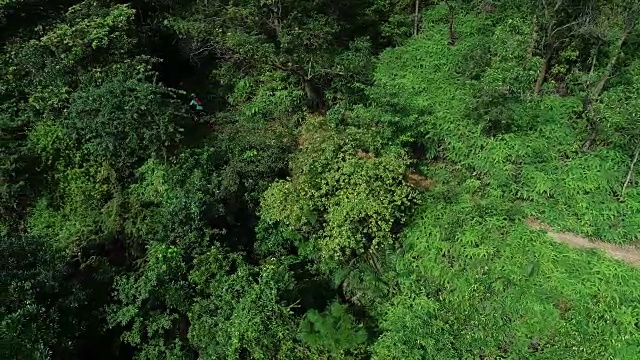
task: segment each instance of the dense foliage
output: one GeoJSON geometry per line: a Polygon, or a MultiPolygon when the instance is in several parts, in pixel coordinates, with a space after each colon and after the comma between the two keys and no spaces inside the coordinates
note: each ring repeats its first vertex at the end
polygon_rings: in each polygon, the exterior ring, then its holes
{"type": "Polygon", "coordinates": [[[0,0],[0,251],[0,357],[4,359],[500,359],[637,359],[640,355],[640,272],[594,251],[573,250],[526,226],[525,218],[535,218],[560,229],[611,242],[634,244],[640,232],[640,123],[640,20],[640,1],[511,0],[362,0],[347,2],[316,0],[165,1],[161,0],[0,0]],[[191,108],[195,96],[204,109],[191,108]]]}

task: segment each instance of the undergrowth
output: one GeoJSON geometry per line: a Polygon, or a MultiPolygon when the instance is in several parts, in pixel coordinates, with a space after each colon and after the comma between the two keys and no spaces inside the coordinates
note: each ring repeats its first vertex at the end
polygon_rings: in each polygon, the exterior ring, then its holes
{"type": "Polygon", "coordinates": [[[384,334],[373,350],[376,359],[415,359],[432,358],[445,359],[482,358],[591,359],[635,359],[639,351],[640,335],[637,328],[640,278],[638,271],[594,251],[576,251],[549,240],[545,234],[531,229],[519,221],[522,215],[506,199],[494,200],[462,193],[451,199],[447,189],[441,189],[426,201],[420,216],[406,233],[403,254],[396,259],[396,270],[399,281],[396,292],[385,308],[382,324],[384,334]],[[449,201],[435,207],[436,199],[449,201]]]}
{"type": "Polygon", "coordinates": [[[640,272],[595,250],[575,250],[551,240],[544,232],[531,229],[522,221],[531,215],[557,228],[616,243],[634,243],[640,230],[640,193],[632,186],[622,195],[622,186],[631,160],[628,150],[606,143],[586,152],[580,149],[588,134],[584,122],[578,117],[582,104],[579,95],[561,97],[547,92],[536,97],[519,91],[535,82],[537,64],[508,54],[526,53],[525,31],[531,23],[512,21],[510,31],[488,31],[483,17],[467,16],[458,21],[459,40],[454,47],[448,45],[445,28],[432,27],[404,46],[384,53],[370,94],[375,105],[399,115],[395,121],[410,129],[407,140],[422,141],[436,147],[419,162],[420,171],[438,186],[424,196],[415,220],[404,233],[402,249],[392,262],[397,282],[381,312],[381,336],[373,347],[374,359],[527,359],[636,359],[640,351],[640,334],[637,320],[640,316],[640,272]],[[492,44],[495,61],[470,78],[466,54],[483,42],[492,44]],[[489,92],[491,96],[500,91],[515,99],[498,112],[474,108],[472,104],[489,92]],[[504,91],[500,86],[510,81],[516,85],[504,91]],[[505,43],[513,45],[509,51],[498,47],[505,43]]]}
{"type": "Polygon", "coordinates": [[[453,172],[464,170],[493,196],[503,197],[507,201],[521,203],[527,215],[536,217],[561,230],[616,243],[634,243],[640,232],[640,192],[632,186],[622,195],[622,188],[631,160],[628,149],[613,144],[604,144],[589,151],[581,151],[581,145],[588,136],[586,124],[577,116],[582,106],[580,95],[561,97],[554,94],[542,94],[536,98],[519,91],[520,87],[529,87],[535,80],[535,64],[529,64],[533,60],[514,57],[527,46],[526,38],[517,28],[527,28],[527,23],[512,22],[509,31],[488,31],[485,18],[476,16],[467,16],[460,19],[458,26],[460,41],[453,47],[447,45],[446,32],[441,27],[432,27],[402,47],[386,51],[382,56],[376,74],[376,85],[369,92],[374,104],[396,115],[395,126],[409,129],[404,136],[410,140],[421,140],[436,149],[420,165],[427,169],[442,161],[450,165],[453,172]],[[498,60],[484,68],[482,77],[468,77],[469,68],[479,65],[468,61],[467,54],[484,42],[492,42],[498,60]],[[488,93],[497,96],[505,90],[508,97],[518,101],[501,102],[503,109],[478,110],[472,106],[488,93]],[[488,128],[494,129],[500,124],[502,131],[488,133],[488,128]],[[503,43],[511,44],[511,48],[501,49],[503,43]],[[510,89],[503,90],[504,84],[509,84],[510,89]]]}

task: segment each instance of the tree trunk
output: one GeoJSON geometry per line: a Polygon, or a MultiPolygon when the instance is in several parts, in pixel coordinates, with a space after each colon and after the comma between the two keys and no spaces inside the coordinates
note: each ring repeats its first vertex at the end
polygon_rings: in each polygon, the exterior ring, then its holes
{"type": "Polygon", "coordinates": [[[456,42],[456,37],[454,31],[455,9],[453,5],[452,5],[448,2],[445,3],[447,4],[449,11],[449,22],[448,29],[449,41],[449,45],[453,46],[456,42]]]}
{"type": "Polygon", "coordinates": [[[624,196],[624,193],[630,181],[636,162],[637,162],[640,155],[640,147],[637,147],[636,150],[634,157],[630,166],[630,168],[623,186],[621,194],[621,197],[624,196]]]}
{"type": "Polygon", "coordinates": [[[324,113],[325,107],[324,91],[320,87],[313,84],[309,80],[303,79],[303,83],[306,95],[307,95],[308,106],[311,111],[324,113]]]}
{"type": "Polygon", "coordinates": [[[272,66],[279,70],[287,72],[298,77],[301,83],[307,97],[307,105],[310,111],[323,113],[326,109],[325,104],[324,90],[319,86],[315,85],[311,79],[311,76],[305,74],[298,68],[292,67],[291,65],[285,66],[275,62],[272,66]]]}
{"type": "Polygon", "coordinates": [[[583,113],[586,118],[588,123],[591,128],[591,134],[589,138],[582,146],[582,151],[587,151],[596,139],[597,135],[598,123],[592,115],[593,104],[597,101],[610,77],[621,52],[623,44],[630,32],[630,27],[621,36],[617,43],[614,51],[610,58],[606,68],[593,90],[586,97],[583,109],[583,113]]]}
{"type": "Polygon", "coordinates": [[[597,137],[597,133],[598,133],[596,124],[593,124],[589,126],[592,128],[590,137],[585,141],[581,148],[582,151],[584,152],[588,151],[597,137]]]}
{"type": "Polygon", "coordinates": [[[415,4],[414,21],[414,28],[413,35],[416,36],[418,35],[419,29],[419,12],[420,2],[419,0],[415,0],[415,4]]]}
{"type": "Polygon", "coordinates": [[[592,92],[592,99],[595,101],[600,95],[603,89],[613,70],[618,59],[624,42],[629,34],[629,31],[625,31],[620,38],[617,43],[614,52],[610,58],[604,73],[601,76],[596,86],[592,92]]]}
{"type": "Polygon", "coordinates": [[[583,99],[583,104],[582,109],[579,116],[577,117],[584,116],[587,125],[591,132],[590,137],[582,144],[581,150],[584,152],[588,150],[596,139],[598,131],[598,125],[591,116],[593,105],[592,98],[588,95],[583,99]]]}
{"type": "Polygon", "coordinates": [[[597,60],[597,53],[599,49],[600,45],[599,43],[593,51],[593,55],[591,61],[591,65],[589,74],[591,77],[594,73],[597,60]]]}
{"type": "Polygon", "coordinates": [[[544,60],[541,66],[537,80],[534,89],[534,94],[537,95],[539,94],[541,90],[544,83],[544,80],[547,74],[549,67],[551,59],[552,54],[552,50],[548,50],[544,60]]]}

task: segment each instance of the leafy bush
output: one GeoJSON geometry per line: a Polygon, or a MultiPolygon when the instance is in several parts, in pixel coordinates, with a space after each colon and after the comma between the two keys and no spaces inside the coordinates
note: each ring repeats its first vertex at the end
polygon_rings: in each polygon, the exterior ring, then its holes
{"type": "Polygon", "coordinates": [[[309,239],[308,245],[300,244],[308,256],[337,260],[345,260],[364,253],[368,249],[388,245],[393,239],[394,227],[406,220],[404,212],[413,197],[413,192],[404,181],[404,175],[409,161],[402,152],[391,150],[377,156],[348,149],[352,145],[345,137],[335,133],[320,119],[311,118],[303,129],[301,137],[302,150],[292,162],[293,174],[290,180],[276,182],[265,194],[262,204],[261,215],[264,222],[279,223],[289,230],[298,231],[309,239]]]}
{"type": "Polygon", "coordinates": [[[300,325],[300,332],[299,337],[312,348],[318,347],[324,349],[333,356],[338,358],[345,357],[345,355],[351,353],[349,358],[353,358],[358,349],[362,350],[362,345],[367,339],[367,335],[362,325],[357,324],[355,319],[348,311],[348,307],[337,302],[333,302],[325,312],[321,313],[316,310],[309,311],[305,316],[300,325]]]}

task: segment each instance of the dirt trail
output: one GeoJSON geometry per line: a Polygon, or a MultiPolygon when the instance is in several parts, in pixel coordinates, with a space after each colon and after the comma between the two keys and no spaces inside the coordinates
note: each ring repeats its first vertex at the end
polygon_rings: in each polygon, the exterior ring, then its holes
{"type": "Polygon", "coordinates": [[[556,241],[567,245],[574,248],[578,248],[599,249],[604,251],[609,256],[618,260],[623,261],[636,267],[640,267],[640,249],[634,246],[624,245],[618,245],[591,240],[571,233],[560,233],[553,230],[550,226],[535,219],[529,218],[524,221],[532,228],[546,231],[548,235],[556,241]]]}

